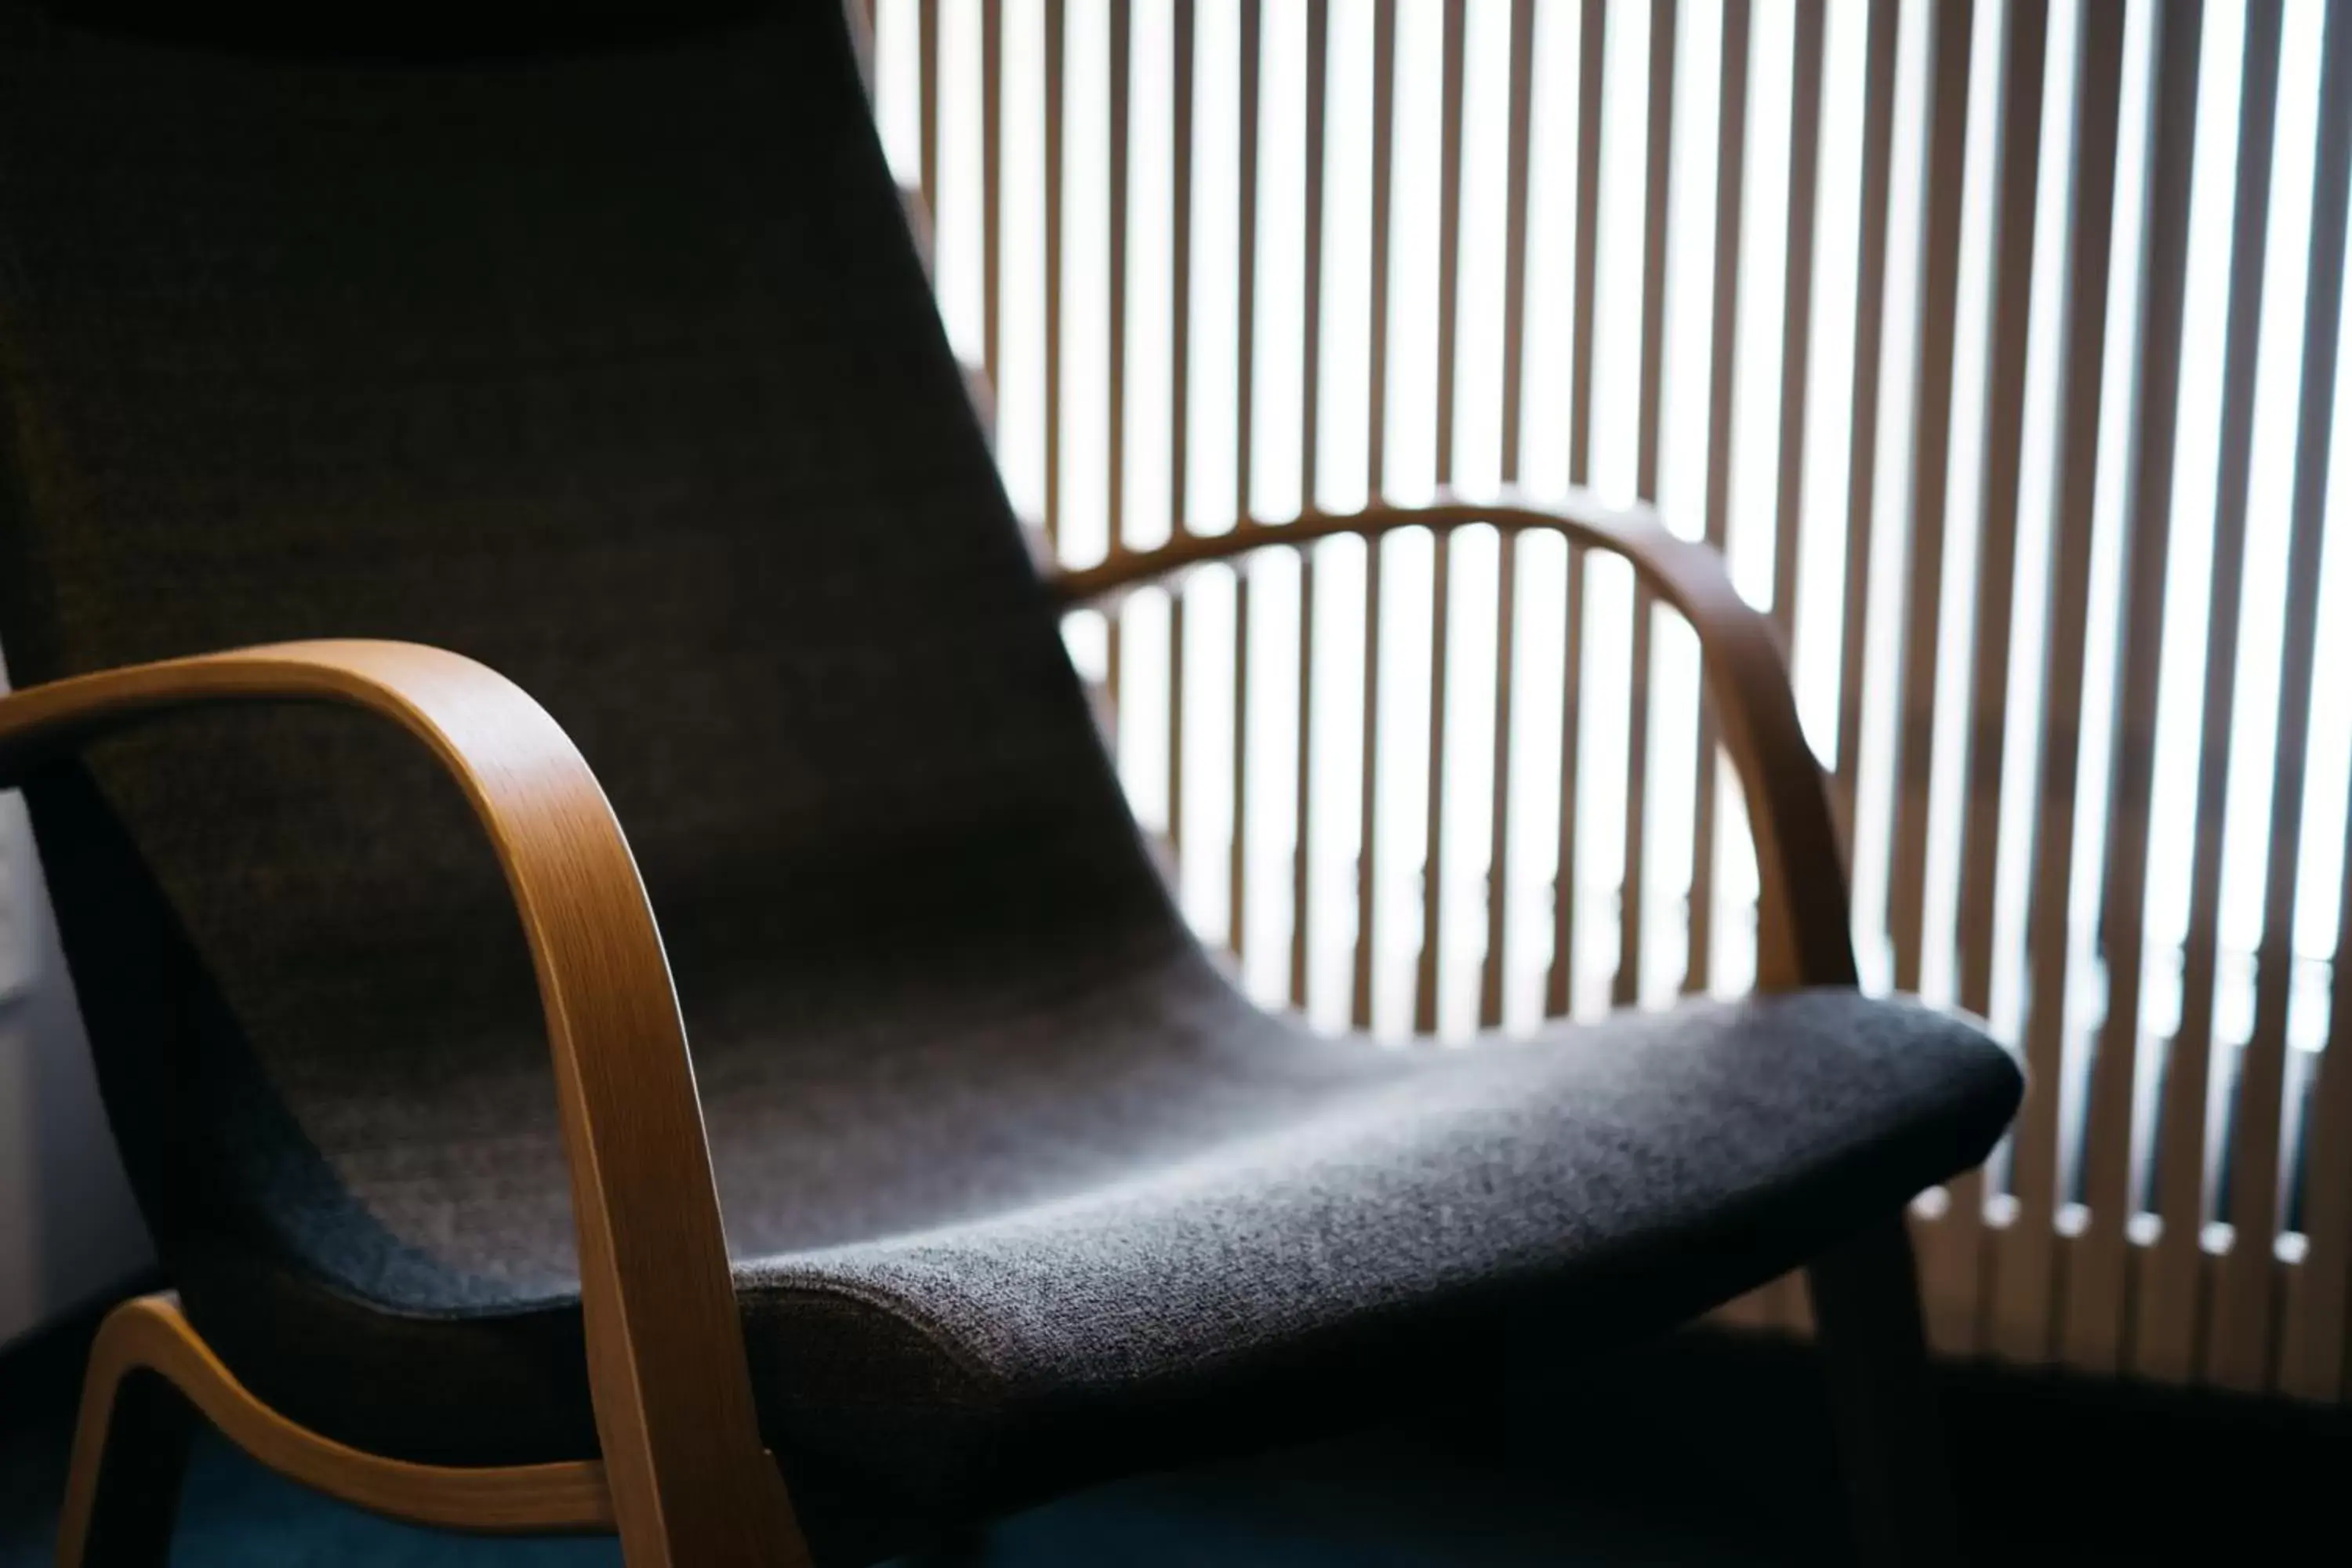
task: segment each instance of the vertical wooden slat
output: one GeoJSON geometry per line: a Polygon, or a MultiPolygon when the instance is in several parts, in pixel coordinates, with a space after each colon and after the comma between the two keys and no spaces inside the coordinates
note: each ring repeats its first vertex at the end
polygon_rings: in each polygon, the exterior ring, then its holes
{"type": "Polygon", "coordinates": [[[1062,505],[1062,400],[1065,121],[1066,108],[1066,0],[1045,0],[1044,85],[1045,357],[1045,426],[1044,526],[1047,542],[1058,558],[1062,505]]]}
{"type": "MultiPolygon", "coordinates": [[[[1726,0],[1722,9],[1714,270],[1711,310],[1706,464],[1702,527],[1708,544],[1721,551],[1727,540],[1740,260],[1743,235],[1751,12],[1748,0],[1726,0]]],[[[1712,942],[1717,821],[1717,742],[1710,703],[1701,695],[1695,760],[1692,869],[1687,908],[1688,942],[1684,985],[1687,992],[1704,992],[1708,986],[1712,942]]],[[[1801,3],[1799,12],[1814,16],[1817,51],[1819,5],[1801,3]]],[[[1793,134],[1791,194],[1795,191],[1793,134]]]]}
{"type": "Polygon", "coordinates": [[[1773,613],[1792,649],[1797,619],[1808,405],[1820,121],[1826,8],[1823,0],[1797,0],[1794,23],[1786,253],[1782,302],[1780,459],[1777,493],[1773,613]]]}
{"type": "MultiPolygon", "coordinates": [[[[1500,479],[1506,486],[1517,483],[1520,464],[1529,150],[1532,119],[1534,0],[1513,0],[1510,16],[1507,167],[1500,479]]],[[[1506,530],[1497,540],[1497,677],[1492,765],[1485,952],[1482,966],[1478,1018],[1481,1028],[1497,1028],[1502,1021],[1508,901],[1509,806],[1517,586],[1517,535],[1506,530]]]]}
{"type": "Polygon", "coordinates": [[[2206,645],[2206,663],[2179,1026],[2168,1051],[2158,1128],[2156,1206],[2163,1229],[2141,1260],[2132,1355],[2137,1372],[2168,1381],[2186,1381],[2194,1374],[2202,1293],[2208,1105],[2212,1047],[2224,823],[2227,811],[2257,369],[2260,348],[2284,5],[2280,0],[2249,0],[2242,64],[2238,146],[2206,645]]]}
{"type": "MultiPolygon", "coordinates": [[[[1107,422],[1108,552],[1114,556],[1126,548],[1126,390],[1129,154],[1132,71],[1132,0],[1110,0],[1109,34],[1108,256],[1108,371],[1107,422]]],[[[1114,607],[1107,627],[1107,692],[1115,714],[1122,695],[1123,616],[1114,607]]]]}
{"type": "MultiPolygon", "coordinates": [[[[1663,376],[1666,244],[1670,203],[1677,0],[1654,0],[1649,54],[1643,268],[1636,463],[1636,494],[1649,501],[1657,498],[1663,376]]],[[[1655,601],[1646,586],[1637,585],[1633,595],[1629,697],[1624,849],[1620,894],[1620,947],[1612,1000],[1620,1007],[1638,1001],[1643,927],[1652,636],[1655,601]]]]}
{"type": "MultiPolygon", "coordinates": [[[[1168,530],[1171,537],[1188,532],[1193,125],[1195,60],[1195,7],[1181,3],[1173,7],[1173,64],[1171,95],[1171,141],[1172,144],[1171,409],[1168,530]]],[[[1170,847],[1181,868],[1184,847],[1184,785],[1187,623],[1185,594],[1181,584],[1171,586],[1169,604],[1167,834],[1170,847]]]]}
{"type": "MultiPolygon", "coordinates": [[[[1714,267],[1710,307],[1706,474],[1702,511],[1703,533],[1710,546],[1722,551],[1727,542],[1740,264],[1744,240],[1746,146],[1753,11],[1747,0],[1725,0],[1721,15],[1716,202],[1714,216],[1714,267]]],[[[1683,989],[1692,993],[1707,988],[1713,942],[1717,812],[1717,742],[1710,700],[1701,690],[1694,759],[1692,868],[1686,907],[1687,940],[1683,989]]],[[[1794,1325],[1804,1309],[1800,1277],[1790,1274],[1727,1305],[1719,1315],[1727,1321],[1758,1327],[1794,1325]]],[[[1818,10],[1801,2],[1800,11],[1818,10]]]]}
{"type": "MultiPolygon", "coordinates": [[[[1568,434],[1570,481],[1580,486],[1590,482],[1597,260],[1606,15],[1606,0],[1584,0],[1580,17],[1570,381],[1570,426],[1568,434]]],[[[1555,1017],[1570,1014],[1573,1000],[1579,868],[1576,829],[1580,784],[1580,716],[1585,608],[1583,551],[1571,544],[1567,552],[1561,752],[1562,782],[1554,889],[1554,948],[1547,980],[1546,1014],[1555,1017]]]]}
{"type": "MultiPolygon", "coordinates": [[[[1305,220],[1303,269],[1299,510],[1303,513],[1316,508],[1318,484],[1322,267],[1325,216],[1323,197],[1328,64],[1328,0],[1307,0],[1305,112],[1305,220]]],[[[1310,756],[1314,710],[1315,550],[1310,545],[1299,552],[1298,749],[1296,784],[1290,984],[1292,1005],[1303,1007],[1307,999],[1312,897],[1310,808],[1314,795],[1310,756]]]]}
{"type": "Polygon", "coordinates": [[[2094,1373],[2117,1370],[2124,1334],[2131,1139],[2137,1049],[2153,740],[2170,522],[2170,486],[2177,426],[2188,234],[2203,18],[2202,0],[2177,0],[2151,11],[2156,67],[2148,136],[2149,194],[2137,338],[2133,450],[2126,470],[2120,665],[2100,920],[2107,973],[2107,1008],[2091,1072],[2083,1159],[2087,1225],[2070,1250],[2065,1285],[2064,1349],[2068,1363],[2094,1373]]]}
{"type": "MultiPolygon", "coordinates": [[[[1461,156],[1466,0],[1445,0],[1443,34],[1437,347],[1435,415],[1435,481],[1441,489],[1451,484],[1454,439],[1460,226],[1461,156]]],[[[1433,539],[1431,689],[1422,899],[1423,930],[1417,969],[1414,1028],[1424,1035],[1435,1032],[1442,951],[1444,782],[1449,639],[1451,532],[1440,529],[1433,539]]]]}
{"type": "Polygon", "coordinates": [[[1928,136],[1922,185],[1927,215],[1922,247],[1909,539],[1895,760],[1895,792],[1889,916],[1898,990],[1915,992],[1921,980],[1927,826],[1953,395],[1958,273],[1974,5],[1971,0],[1936,0],[1927,75],[1928,136]]]}
{"type": "MultiPolygon", "coordinates": [[[[1895,793],[1888,914],[1897,990],[1916,993],[1921,983],[1927,843],[1955,365],[1958,274],[1974,9],[1971,0],[1935,0],[1927,67],[1927,137],[1921,186],[1926,215],[1921,249],[1910,509],[1895,755],[1895,793]]],[[[1939,1226],[1920,1237],[1920,1274],[1930,1341],[1938,1348],[1962,1336],[1954,1325],[1966,1315],[1967,1291],[1955,1300],[1949,1268],[1937,1267],[1955,1225],[1956,1204],[1939,1226]]]]}
{"type": "MultiPolygon", "coordinates": [[[[1242,0],[1240,37],[1236,281],[1235,492],[1234,517],[1237,525],[1251,515],[1252,495],[1260,44],[1263,0],[1242,0]]],[[[1242,952],[1245,935],[1247,774],[1247,708],[1249,683],[1250,581],[1246,561],[1235,561],[1234,660],[1232,699],[1232,809],[1228,874],[1229,903],[1228,946],[1236,956],[1242,952]]]]}
{"type": "MultiPolygon", "coordinates": [[[[1396,0],[1375,0],[1374,18],[1370,331],[1368,383],[1367,496],[1377,499],[1384,490],[1389,289],[1391,179],[1395,153],[1393,102],[1396,0]]],[[[1366,542],[1363,647],[1363,736],[1357,893],[1358,908],[1352,1014],[1357,1027],[1368,1027],[1371,1020],[1377,826],[1376,819],[1381,542],[1376,540],[1366,542]]]]}
{"type": "Polygon", "coordinates": [[[983,321],[983,368],[992,390],[1001,389],[1002,242],[1003,76],[1003,0],[982,0],[982,19],[983,321]]]}
{"type": "MultiPolygon", "coordinates": [[[[2011,0],[2005,20],[1994,180],[1996,223],[1991,332],[1985,388],[1981,507],[1975,596],[1973,719],[1966,736],[1958,936],[1960,1005],[1980,1016],[1991,1012],[1995,898],[2014,596],[2029,319],[2032,300],[2048,18],[2047,0],[2011,0]]],[[[1939,1347],[1951,1354],[1974,1354],[1982,1335],[1984,1173],[1976,1168],[1948,1184],[1949,1205],[1921,1260],[1939,1347]]]]}
{"type": "Polygon", "coordinates": [[[2272,1382],[2279,1150],[2282,1137],[2282,1102],[2315,649],[2323,536],[2330,470],[2345,260],[2347,184],[2352,184],[2352,22],[2333,7],[2326,15],[2317,152],[2314,169],[2296,452],[2291,516],[2263,919],[2258,951],[2255,1014],[2236,1093],[2230,1219],[2235,1237],[2218,1281],[2207,1363],[2210,1382],[2239,1390],[2264,1390],[2272,1382]]]}
{"type": "Polygon", "coordinates": [[[1846,506],[1848,517],[1843,614],[1835,788],[1850,843],[1854,828],[1873,556],[1894,110],[1899,20],[1898,0],[1871,0],[1867,21],[1856,266],[1846,506]]]}
{"type": "Polygon", "coordinates": [[[2329,1033],[2316,1070],[2304,1193],[2307,1251],[2292,1278],[2284,1307],[2278,1384],[2282,1391],[2300,1398],[2332,1401],[2347,1395],[2347,1296],[2352,1296],[2352,799],[2347,799],[2344,853],[2340,874],[2337,937],[2333,957],[2329,1033]]]}
{"type": "Polygon", "coordinates": [[[2013,1360],[2040,1363],[2049,1359],[2054,1344],[2058,1136],[2068,977],[2076,795],[2095,493],[2102,407],[2124,42],[2124,7],[2093,5],[2080,11],[2063,355],[2057,367],[2061,415],[2045,649],[2046,680],[2032,852],[2028,1014],[2025,1024],[2027,1098],[2015,1129],[2011,1186],[2017,1207],[1997,1258],[1990,1332],[1992,1350],[2013,1360]]]}
{"type": "MultiPolygon", "coordinates": [[[[1820,0],[1797,0],[1792,45],[1792,116],[1783,302],[1780,454],[1776,510],[1774,614],[1792,651],[1798,605],[1799,551],[1803,518],[1803,486],[1818,172],[1819,121],[1822,90],[1825,6],[1820,0]]],[[[1776,1282],[1768,1299],[1780,1324],[1802,1331],[1812,1326],[1811,1299],[1802,1275],[1793,1272],[1776,1282]]],[[[1706,810],[1713,811],[1717,755],[1711,711],[1703,707],[1702,753],[1706,759],[1706,810]]],[[[1692,989],[1705,989],[1708,978],[1703,971],[1692,989]]]]}
{"type": "Polygon", "coordinates": [[[938,175],[940,158],[940,0],[918,0],[919,42],[919,187],[927,212],[935,225],[938,212],[938,175]]]}
{"type": "Polygon", "coordinates": [[[2032,300],[2048,17],[2048,0],[2011,0],[2006,19],[1995,177],[1996,230],[1990,339],[1984,397],[1981,508],[1976,581],[1972,721],[1966,736],[1958,933],[1960,1004],[1979,1016],[1990,1014],[1994,961],[1995,890],[2015,587],[2029,321],[2032,300]]]}

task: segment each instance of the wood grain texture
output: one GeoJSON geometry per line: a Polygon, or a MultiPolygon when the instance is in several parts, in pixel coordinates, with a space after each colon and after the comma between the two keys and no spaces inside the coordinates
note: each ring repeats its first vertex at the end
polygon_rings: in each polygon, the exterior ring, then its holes
{"type": "Polygon", "coordinates": [[[1223,534],[1182,536],[1161,548],[1061,574],[1053,584],[1065,606],[1074,607],[1195,566],[1273,545],[1298,545],[1339,534],[1359,535],[1370,543],[1398,528],[1421,527],[1442,532],[1475,522],[1507,531],[1552,530],[1574,544],[1622,556],[1632,564],[1646,590],[1685,616],[1696,636],[1725,740],[1746,794],[1756,846],[1760,887],[1758,990],[1855,984],[1846,889],[1833,815],[1822,771],[1804,738],[1789,681],[1783,640],[1772,619],[1740,598],[1717,552],[1664,529],[1647,507],[1613,508],[1580,493],[1543,505],[1508,494],[1490,502],[1444,497],[1421,506],[1376,505],[1356,513],[1307,512],[1280,523],[1244,522],[1223,534]]]}
{"type": "Polygon", "coordinates": [[[173,1295],[159,1293],[129,1300],[110,1312],[92,1347],[58,1556],[62,1568],[100,1562],[97,1552],[85,1552],[109,1522],[90,1510],[98,1458],[106,1449],[120,1397],[131,1392],[143,1373],[159,1377],[246,1454],[282,1476],[370,1511],[406,1522],[483,1533],[610,1531],[616,1524],[604,1465],[594,1459],[509,1467],[446,1467],[406,1462],[362,1452],[291,1422],[248,1392],[187,1323],[173,1295]]]}
{"type": "Polygon", "coordinates": [[[760,1442],[724,1235],[685,1034],[659,934],[625,838],[591,771],[561,729],[523,690],[483,666],[445,650],[394,642],[330,641],[278,645],[133,667],[30,688],[0,700],[0,788],[17,782],[44,758],[155,715],[212,703],[307,701],[361,708],[399,725],[427,749],[466,793],[500,861],[534,961],[552,1056],[576,1217],[591,1387],[618,1529],[632,1564],[780,1564],[808,1560],[781,1479],[760,1442]]]}

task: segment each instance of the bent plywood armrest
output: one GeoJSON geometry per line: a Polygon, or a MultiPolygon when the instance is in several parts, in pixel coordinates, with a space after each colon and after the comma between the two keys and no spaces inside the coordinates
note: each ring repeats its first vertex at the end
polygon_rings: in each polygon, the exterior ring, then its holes
{"type": "MultiPolygon", "coordinates": [[[[1701,647],[1706,685],[1748,802],[1759,879],[1757,989],[1856,984],[1843,849],[1821,767],[1804,739],[1777,625],[1740,596],[1717,551],[1664,529],[1649,507],[1612,508],[1580,491],[1547,505],[1507,491],[1488,502],[1444,495],[1419,506],[1377,504],[1349,514],[1309,511],[1284,523],[1244,521],[1221,535],[1181,534],[1156,550],[1121,553],[1053,579],[1063,605],[1071,608],[1202,563],[1349,533],[1368,541],[1407,526],[1442,531],[1481,522],[1508,531],[1540,529],[1625,558],[1646,584],[1688,620],[1701,647]]],[[[1906,1225],[1895,1215],[1815,1259],[1805,1272],[1811,1304],[1822,1335],[1832,1400],[1851,1467],[1856,1531],[1869,1562],[1948,1562],[1953,1550],[1953,1511],[1926,1372],[1926,1343],[1906,1225]]]]}
{"type": "Polygon", "coordinates": [[[1099,565],[1066,572],[1055,580],[1064,603],[1072,607],[1171,573],[1273,546],[1301,545],[1342,533],[1371,540],[1402,527],[1445,530],[1483,522],[1505,531],[1544,530],[1625,558],[1646,584],[1688,620],[1700,644],[1708,688],[1748,801],[1759,875],[1758,987],[1764,991],[1856,983],[1841,841],[1820,766],[1803,737],[1779,632],[1772,619],[1740,598],[1717,552],[1664,529],[1648,507],[1611,508],[1580,492],[1547,505],[1507,492],[1490,502],[1445,496],[1418,506],[1380,504],[1349,514],[1310,511],[1282,524],[1244,521],[1222,535],[1184,534],[1154,550],[1115,554],[1099,565]]]}
{"type": "Polygon", "coordinates": [[[409,643],[335,641],[277,645],[118,669],[30,688],[0,700],[0,787],[13,786],[46,757],[159,713],[221,702],[296,700],[358,707],[394,721],[424,744],[463,788],[498,854],[533,957],[553,1061],[577,1226],[590,1382],[614,1515],[631,1561],[742,1564],[804,1560],[781,1477],[760,1442],[721,1219],[685,1033],[659,933],[628,845],[593,774],[562,730],[528,694],[496,672],[457,654],[409,643]]]}

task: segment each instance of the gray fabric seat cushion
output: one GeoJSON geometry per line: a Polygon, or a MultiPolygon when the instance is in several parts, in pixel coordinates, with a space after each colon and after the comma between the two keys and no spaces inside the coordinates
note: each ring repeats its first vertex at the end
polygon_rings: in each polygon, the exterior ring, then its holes
{"type": "MultiPolygon", "coordinates": [[[[851,1088],[839,1074],[704,1086],[764,1423],[825,1555],[851,1562],[1079,1483],[1406,1409],[1536,1360],[1566,1361],[1664,1327],[1779,1272],[1987,1152],[2014,1109],[2020,1081],[2009,1057],[1960,1020],[1836,991],[1684,1006],[1456,1049],[1318,1037],[1253,1010],[1193,949],[1181,946],[1045,984],[1011,978],[861,1019],[865,1044],[926,1024],[930,1045],[900,1052],[889,1081],[851,1088]]],[[[593,1452],[558,1154],[514,1152],[446,1149],[443,1167],[356,1194],[382,1227],[343,1232],[334,1264],[345,1291],[268,1265],[194,1299],[200,1324],[270,1401],[347,1442],[425,1459],[499,1463],[593,1452]],[[436,1248],[352,1249],[353,1236],[440,1238],[436,1248]],[[474,1173],[494,1159],[505,1175],[494,1200],[474,1173]],[[375,1300],[361,1310],[345,1292],[358,1280],[375,1300]]]]}

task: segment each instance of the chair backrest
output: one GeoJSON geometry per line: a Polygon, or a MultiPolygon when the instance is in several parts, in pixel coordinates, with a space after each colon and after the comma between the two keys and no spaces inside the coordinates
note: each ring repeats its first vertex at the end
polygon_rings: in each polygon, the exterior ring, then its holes
{"type": "MultiPolygon", "coordinates": [[[[960,379],[872,125],[838,0],[701,7],[559,7],[572,36],[546,37],[530,5],[459,36],[385,5],[287,39],[232,5],[217,27],[0,1],[0,640],[18,685],[161,657],[311,636],[410,638],[472,655],[531,691],[581,745],[631,836],[670,948],[708,1094],[740,1069],[705,1052],[790,1050],[796,1027],[904,984],[940,984],[1044,951],[1131,952],[1182,940],[1122,802],[960,379]]],[[[289,709],[169,721],[45,773],[27,792],[111,1115],[166,1252],[236,1235],[268,1250],[344,1221],[336,1196],[354,1163],[397,1186],[405,1150],[459,1134],[492,1149],[553,1138],[529,970],[492,865],[454,791],[402,741],[358,716],[289,709]]]]}

